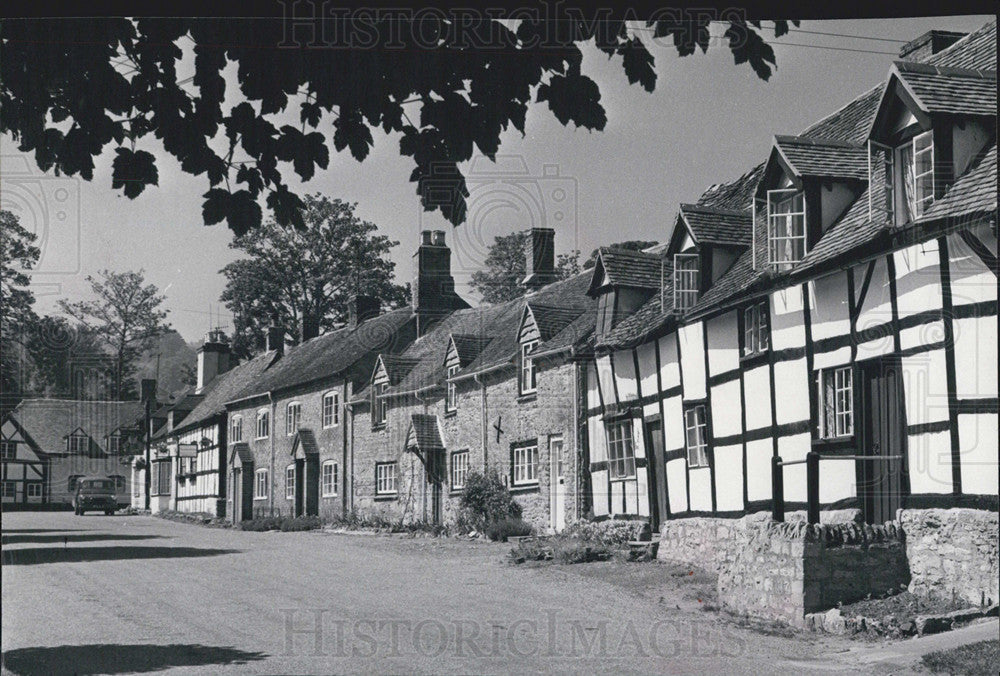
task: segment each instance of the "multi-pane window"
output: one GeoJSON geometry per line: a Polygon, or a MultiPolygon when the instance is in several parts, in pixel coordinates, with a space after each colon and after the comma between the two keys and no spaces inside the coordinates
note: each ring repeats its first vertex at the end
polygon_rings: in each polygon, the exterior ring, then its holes
{"type": "Polygon", "coordinates": [[[69,453],[85,453],[89,447],[89,438],[85,434],[75,433],[69,436],[67,440],[69,453]]]}
{"type": "Polygon", "coordinates": [[[684,309],[693,306],[698,298],[700,282],[699,257],[696,253],[674,254],[674,271],[673,275],[674,289],[674,309],[684,309]]]}
{"type": "Polygon", "coordinates": [[[376,483],[376,495],[389,495],[396,494],[398,490],[397,477],[397,462],[386,462],[384,463],[376,463],[375,471],[376,483]]]}
{"type": "Polygon", "coordinates": [[[295,465],[293,464],[286,467],[285,490],[286,499],[291,500],[295,498],[295,465]]]}
{"type": "Polygon", "coordinates": [[[512,449],[512,464],[513,484],[518,485],[536,483],[538,480],[538,447],[536,443],[531,445],[517,446],[512,449]]]}
{"type": "Polygon", "coordinates": [[[171,464],[168,460],[163,462],[154,463],[157,468],[158,466],[157,485],[157,494],[162,495],[169,495],[171,491],[172,473],[171,464]]]}
{"type": "Polygon", "coordinates": [[[266,499],[268,496],[268,485],[269,481],[267,469],[256,470],[255,477],[254,499],[266,499]]]}
{"type": "Polygon", "coordinates": [[[118,455],[121,451],[121,437],[120,433],[116,432],[108,436],[107,453],[118,455]]]}
{"type": "Polygon", "coordinates": [[[260,409],[256,415],[256,438],[260,439],[269,437],[269,413],[267,409],[260,409]]]}
{"type": "Polygon", "coordinates": [[[388,407],[388,401],[385,395],[389,386],[388,381],[374,385],[373,390],[372,413],[374,425],[380,425],[385,423],[387,419],[388,407]]]}
{"type": "Polygon", "coordinates": [[[468,476],[470,459],[468,450],[463,450],[452,453],[451,474],[451,489],[460,489],[464,488],[468,476]]]}
{"type": "Polygon", "coordinates": [[[459,365],[453,365],[448,367],[447,371],[445,409],[448,412],[457,410],[457,385],[450,379],[456,375],[459,369],[459,365]]]}
{"type": "Polygon", "coordinates": [[[853,372],[850,366],[833,369],[827,369],[820,371],[818,378],[819,424],[819,438],[831,438],[849,436],[853,434],[853,372]]]}
{"type": "Polygon", "coordinates": [[[606,430],[608,449],[608,462],[610,479],[623,479],[635,476],[635,464],[633,430],[632,420],[629,417],[606,422],[606,430]]]}
{"type": "Polygon", "coordinates": [[[556,477],[564,477],[564,443],[562,435],[554,435],[550,437],[549,444],[550,459],[554,467],[554,473],[556,477]]]}
{"type": "Polygon", "coordinates": [[[16,446],[15,442],[3,441],[0,444],[0,459],[8,460],[16,458],[16,446]]]}
{"type": "Polygon", "coordinates": [[[537,378],[534,360],[531,354],[538,345],[538,340],[533,340],[521,344],[519,389],[521,394],[535,392],[537,388],[537,378]]]}
{"type": "Polygon", "coordinates": [[[230,438],[229,440],[231,443],[242,442],[242,427],[243,419],[241,415],[234,415],[231,420],[230,425],[230,438]]]}
{"type": "Polygon", "coordinates": [[[27,484],[27,498],[41,498],[42,494],[42,484],[37,482],[31,482],[27,484]]]}
{"type": "Polygon", "coordinates": [[[685,439],[689,467],[708,467],[707,440],[707,428],[706,409],[704,405],[700,404],[685,409],[685,439]]]}
{"type": "Polygon", "coordinates": [[[326,461],[322,466],[322,495],[325,497],[335,496],[337,493],[337,487],[339,478],[338,465],[335,461],[326,461]]]}
{"type": "Polygon", "coordinates": [[[292,402],[286,405],[286,414],[285,419],[286,427],[285,432],[287,436],[294,435],[300,426],[301,414],[301,402],[292,402]]]}
{"type": "Polygon", "coordinates": [[[329,392],[323,395],[322,406],[322,426],[325,428],[333,427],[339,425],[339,392],[329,392]]]}
{"type": "Polygon", "coordinates": [[[768,262],[777,265],[799,262],[804,258],[806,251],[805,203],[803,191],[795,189],[768,190],[768,262]]]}
{"type": "Polygon", "coordinates": [[[767,351],[769,347],[769,315],[768,300],[753,304],[742,311],[743,333],[743,355],[747,356],[761,353],[767,351]]]}
{"type": "Polygon", "coordinates": [[[896,150],[896,165],[899,169],[899,177],[895,186],[900,191],[901,205],[905,211],[905,223],[922,216],[927,206],[934,200],[934,152],[932,131],[927,131],[914,137],[896,150]]]}
{"type": "Polygon", "coordinates": [[[2,496],[5,498],[16,498],[16,483],[12,481],[4,481],[2,485],[2,496]]]}

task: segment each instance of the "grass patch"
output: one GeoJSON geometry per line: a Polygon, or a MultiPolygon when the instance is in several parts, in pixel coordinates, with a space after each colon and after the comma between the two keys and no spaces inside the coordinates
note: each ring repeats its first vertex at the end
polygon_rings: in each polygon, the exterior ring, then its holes
{"type": "Polygon", "coordinates": [[[1000,640],[991,639],[946,650],[929,653],[922,657],[922,665],[934,673],[947,673],[956,676],[994,676],[1000,672],[1000,640]]]}

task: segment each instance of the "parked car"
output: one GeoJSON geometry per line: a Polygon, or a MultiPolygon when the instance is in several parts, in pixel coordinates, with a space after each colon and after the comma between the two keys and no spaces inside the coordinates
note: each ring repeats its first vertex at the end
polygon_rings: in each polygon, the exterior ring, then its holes
{"type": "Polygon", "coordinates": [[[104,511],[105,515],[111,515],[118,509],[115,480],[110,478],[85,478],[78,480],[73,502],[74,511],[76,515],[81,515],[88,511],[104,511]]]}

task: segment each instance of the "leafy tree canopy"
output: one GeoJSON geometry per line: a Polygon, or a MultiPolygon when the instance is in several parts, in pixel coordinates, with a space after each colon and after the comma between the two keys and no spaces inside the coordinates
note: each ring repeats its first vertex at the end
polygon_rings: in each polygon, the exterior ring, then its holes
{"type": "MultiPolygon", "coordinates": [[[[262,224],[262,199],[280,225],[304,227],[302,199],[288,186],[288,168],[305,182],[329,163],[329,146],[364,161],[373,145],[373,129],[399,135],[399,151],[415,164],[410,177],[426,210],[438,210],[454,225],[465,221],[468,190],[459,166],[477,150],[495,160],[502,132],[512,126],[523,134],[528,104],[543,102],[560,122],[599,131],[607,123],[598,85],[582,71],[580,43],[591,41],[609,58],[620,59],[627,80],[653,92],[657,78],[654,60],[644,41],[671,41],[681,57],[709,49],[711,13],[665,9],[643,22],[573,16],[567,8],[556,18],[524,12],[508,25],[482,13],[401,15],[371,11],[361,20],[335,16],[313,27],[312,36],[290,38],[284,21],[268,19],[117,19],[5,20],[0,41],[0,126],[45,170],[93,180],[95,159],[113,143],[112,187],[133,199],[160,179],[154,137],[190,174],[207,178],[202,215],[207,226],[225,221],[238,236],[262,224]],[[228,107],[223,70],[235,63],[239,87],[236,106],[228,107]],[[179,72],[185,47],[193,49],[193,78],[179,72]],[[282,123],[297,113],[297,124],[282,123]]],[[[761,79],[769,78],[776,55],[760,35],[761,24],[733,11],[722,16],[727,44],[736,64],[748,64],[761,79]]],[[[775,38],[788,31],[788,21],[774,21],[775,38]]]]}
{"type": "MultiPolygon", "coordinates": [[[[507,235],[497,236],[489,247],[482,269],[473,272],[470,279],[470,286],[481,295],[484,303],[501,303],[524,295],[527,289],[521,284],[526,275],[526,250],[530,235],[530,231],[518,231],[507,235]]],[[[556,262],[556,279],[565,279],[580,272],[579,251],[574,251],[570,253],[558,255],[556,262]]]]}

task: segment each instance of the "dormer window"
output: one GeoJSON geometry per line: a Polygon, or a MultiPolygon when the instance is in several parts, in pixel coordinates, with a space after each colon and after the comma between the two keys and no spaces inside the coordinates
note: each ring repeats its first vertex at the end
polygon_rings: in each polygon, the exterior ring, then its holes
{"type": "Polygon", "coordinates": [[[109,435],[108,440],[107,453],[118,455],[121,451],[121,436],[119,432],[116,432],[109,435]]]}
{"type": "Polygon", "coordinates": [[[804,258],[806,250],[805,200],[803,190],[793,189],[767,190],[768,216],[768,264],[781,266],[798,262],[804,258]]]}
{"type": "Polygon", "coordinates": [[[698,299],[700,284],[699,255],[695,253],[674,254],[674,309],[685,309],[693,306],[698,299]]]}
{"type": "Polygon", "coordinates": [[[388,401],[385,396],[389,386],[388,381],[373,385],[372,418],[373,425],[383,425],[386,423],[388,410],[388,401]]]}
{"type": "Polygon", "coordinates": [[[446,388],[445,409],[446,412],[452,412],[457,410],[457,387],[455,383],[452,379],[459,372],[459,365],[453,365],[448,367],[447,372],[446,388]]]}
{"type": "Polygon", "coordinates": [[[85,434],[79,433],[72,433],[67,439],[67,449],[69,453],[84,453],[88,451],[89,447],[89,439],[85,434]]]}
{"type": "Polygon", "coordinates": [[[897,188],[899,207],[904,211],[900,215],[904,219],[893,219],[898,223],[905,223],[919,218],[934,199],[934,155],[933,136],[931,131],[926,131],[913,137],[896,149],[894,166],[898,168],[898,176],[894,177],[893,187],[897,188]]]}
{"type": "Polygon", "coordinates": [[[533,358],[531,355],[540,341],[534,340],[527,342],[521,344],[519,389],[521,395],[532,393],[537,390],[537,380],[535,367],[533,358]]]}

